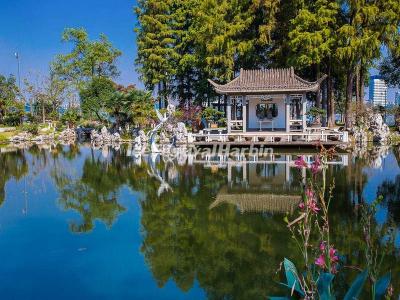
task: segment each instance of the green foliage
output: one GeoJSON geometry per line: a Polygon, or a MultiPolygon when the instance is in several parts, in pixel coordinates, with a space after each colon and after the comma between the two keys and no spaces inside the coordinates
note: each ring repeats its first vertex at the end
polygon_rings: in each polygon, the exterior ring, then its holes
{"type": "Polygon", "coordinates": [[[311,107],[309,111],[308,110],[307,114],[314,117],[320,116],[324,116],[322,115],[326,114],[326,110],[319,108],[315,107],[311,107]]]}
{"type": "Polygon", "coordinates": [[[301,68],[317,65],[329,62],[329,59],[334,53],[336,38],[335,31],[337,26],[337,22],[339,11],[339,5],[337,1],[327,0],[318,0],[314,2],[310,1],[308,6],[304,5],[299,11],[296,17],[291,21],[291,25],[288,24],[291,29],[288,35],[289,39],[289,45],[291,48],[292,54],[289,60],[292,64],[301,68]]]}
{"type": "Polygon", "coordinates": [[[76,125],[80,118],[79,112],[77,108],[69,108],[62,114],[61,118],[61,122],[68,125],[68,127],[73,127],[76,125]]]}
{"type": "Polygon", "coordinates": [[[208,107],[204,109],[201,116],[209,122],[219,122],[224,113],[219,111],[218,110],[211,107],[208,107]]]}
{"type": "Polygon", "coordinates": [[[18,98],[20,96],[20,92],[16,84],[15,77],[11,76],[7,78],[0,74],[0,123],[4,123],[10,125],[15,125],[19,124],[22,118],[23,114],[23,106],[21,110],[21,103],[18,98]]]}
{"type": "Polygon", "coordinates": [[[331,293],[331,286],[333,282],[333,280],[335,276],[333,274],[329,273],[321,273],[318,279],[317,284],[317,289],[319,297],[322,300],[335,300],[335,298],[331,293]]]}
{"type": "Polygon", "coordinates": [[[2,205],[5,198],[5,184],[11,179],[19,180],[25,176],[28,172],[29,168],[28,166],[28,162],[23,150],[18,150],[11,153],[7,153],[7,155],[0,155],[0,206],[2,205]]]}
{"type": "Polygon", "coordinates": [[[299,276],[296,268],[294,264],[289,260],[285,258],[283,263],[285,271],[286,278],[287,284],[286,284],[288,288],[295,291],[301,295],[302,296],[304,296],[304,293],[301,288],[299,276]]]}
{"type": "Polygon", "coordinates": [[[80,91],[79,95],[81,100],[81,109],[84,115],[90,118],[95,117],[101,122],[106,120],[105,111],[106,105],[114,95],[116,91],[116,87],[114,83],[109,79],[105,77],[95,77],[87,83],[80,91]]]}
{"type": "Polygon", "coordinates": [[[214,92],[207,82],[207,78],[212,78],[222,81],[226,81],[233,78],[235,71],[244,66],[252,67],[265,59],[263,54],[264,48],[256,46],[270,40],[274,24],[274,17],[279,1],[275,0],[261,1],[240,0],[236,1],[218,0],[209,0],[205,1],[189,0],[166,1],[156,0],[140,0],[136,9],[139,25],[136,29],[137,33],[138,55],[136,62],[143,81],[149,90],[157,89],[160,95],[164,97],[171,96],[176,97],[182,105],[206,100],[207,96],[213,96],[214,92]]]}
{"type": "Polygon", "coordinates": [[[387,84],[394,86],[400,86],[400,55],[396,56],[392,54],[388,57],[385,58],[380,65],[380,73],[387,84]]]}
{"type": "Polygon", "coordinates": [[[378,300],[383,299],[389,287],[391,280],[391,273],[387,273],[382,277],[375,283],[374,284],[375,296],[375,300],[378,300]]]}
{"type": "Polygon", "coordinates": [[[385,45],[395,53],[400,40],[398,30],[400,23],[400,4],[397,0],[354,1],[319,0],[315,1],[287,0],[238,0],[232,1],[222,0],[190,1],[178,0],[140,0],[136,11],[139,23],[137,28],[138,58],[138,70],[148,90],[157,90],[162,99],[175,98],[182,106],[195,103],[199,104],[215,95],[206,78],[210,78],[225,83],[233,78],[241,68],[252,69],[258,68],[294,66],[298,72],[311,81],[320,78],[323,72],[328,75],[325,97],[316,96],[316,106],[326,106],[330,124],[334,124],[334,116],[336,111],[346,114],[346,124],[350,125],[350,104],[355,89],[358,102],[363,97],[365,80],[368,70],[381,55],[381,50],[385,45]]]}
{"type": "Polygon", "coordinates": [[[122,53],[112,45],[104,34],[101,34],[99,40],[90,41],[87,32],[82,28],[66,28],[62,35],[62,40],[68,43],[72,43],[72,49],[70,53],[58,55],[52,64],[51,68],[55,74],[62,79],[72,83],[76,88],[80,89],[85,82],[91,80],[95,77],[103,77],[114,78],[119,75],[116,65],[116,60],[122,53]]]}
{"type": "Polygon", "coordinates": [[[32,121],[38,121],[40,120],[44,123],[46,119],[58,120],[61,106],[65,102],[71,98],[71,90],[68,82],[62,79],[52,71],[49,76],[43,76],[39,74],[31,75],[31,80],[25,79],[24,81],[26,100],[31,104],[32,121]]]}
{"type": "Polygon", "coordinates": [[[111,116],[115,117],[115,122],[117,127],[128,122],[132,122],[136,125],[140,124],[144,125],[148,125],[151,120],[154,116],[154,102],[151,97],[150,93],[136,89],[135,85],[126,87],[119,86],[114,94],[110,97],[106,103],[106,107],[111,116]]]}
{"type": "Polygon", "coordinates": [[[361,293],[365,283],[367,281],[368,275],[368,270],[366,270],[364,271],[358,275],[351,285],[344,297],[344,300],[349,300],[358,299],[358,298],[361,293]]]}
{"type": "Polygon", "coordinates": [[[149,92],[142,91],[140,90],[134,89],[127,92],[124,96],[128,104],[127,111],[129,117],[133,124],[141,126],[146,126],[150,124],[155,117],[154,102],[149,92]]]}
{"type": "Polygon", "coordinates": [[[37,135],[39,131],[39,126],[37,124],[33,123],[26,123],[22,125],[21,128],[22,131],[25,131],[34,135],[37,135]]]}

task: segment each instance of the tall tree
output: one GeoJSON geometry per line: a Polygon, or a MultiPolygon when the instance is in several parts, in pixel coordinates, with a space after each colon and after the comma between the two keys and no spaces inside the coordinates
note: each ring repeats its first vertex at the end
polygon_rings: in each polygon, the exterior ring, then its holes
{"type": "Polygon", "coordinates": [[[241,67],[236,63],[240,58],[246,55],[252,50],[256,40],[247,36],[247,32],[253,21],[254,15],[250,12],[251,1],[235,0],[236,1],[218,0],[206,0],[201,3],[194,26],[192,30],[196,40],[197,50],[200,59],[204,64],[204,69],[211,78],[224,82],[232,79],[235,73],[241,67]]]}
{"type": "Polygon", "coordinates": [[[380,57],[381,53],[381,46],[386,45],[392,47],[398,39],[399,15],[400,4],[396,1],[387,1],[383,0],[371,1],[362,0],[364,1],[344,1],[341,6],[341,11],[340,26],[338,30],[338,37],[339,45],[337,51],[337,55],[340,61],[340,65],[344,67],[344,71],[346,75],[346,106],[345,110],[346,122],[346,127],[351,127],[352,121],[351,114],[352,116],[351,108],[353,96],[353,90],[354,80],[356,77],[360,78],[359,89],[364,89],[364,82],[360,79],[364,76],[357,76],[358,70],[364,70],[371,65],[374,60],[380,57]]]}
{"type": "Polygon", "coordinates": [[[176,61],[178,56],[174,47],[175,41],[174,36],[174,32],[172,28],[173,19],[171,15],[173,0],[139,0],[138,5],[135,9],[140,26],[136,28],[137,36],[138,56],[135,63],[138,65],[138,70],[147,89],[152,90],[158,87],[159,93],[163,94],[164,98],[170,93],[170,89],[168,85],[172,80],[176,72],[174,61],[176,61]]]}
{"type": "Polygon", "coordinates": [[[72,49],[70,53],[58,55],[52,63],[52,69],[57,76],[74,84],[78,89],[82,88],[84,83],[96,77],[116,78],[119,74],[116,64],[116,60],[122,53],[121,51],[115,48],[104,34],[101,34],[99,40],[89,40],[89,37],[86,31],[82,28],[66,28],[62,35],[62,42],[72,43],[72,49]]]}
{"type": "Polygon", "coordinates": [[[44,123],[48,114],[53,118],[58,119],[59,115],[59,110],[63,103],[71,96],[69,87],[67,82],[56,75],[55,73],[51,72],[49,76],[45,76],[39,73],[31,73],[29,79],[24,79],[25,94],[31,107],[31,113],[36,114],[41,116],[41,121],[44,123]]]}
{"type": "MultiPolygon", "coordinates": [[[[291,52],[289,59],[290,64],[302,69],[309,68],[313,70],[318,80],[322,71],[328,73],[327,84],[327,103],[325,96],[323,99],[323,108],[328,110],[328,123],[330,126],[334,125],[334,103],[332,89],[333,91],[333,69],[335,48],[337,43],[336,39],[337,21],[339,10],[339,6],[336,0],[319,0],[306,3],[299,11],[297,15],[291,22],[291,29],[288,35],[291,52]]],[[[317,108],[321,104],[320,99],[321,93],[317,94],[317,108]]]]}
{"type": "Polygon", "coordinates": [[[20,93],[18,88],[16,84],[16,81],[14,76],[9,76],[8,78],[2,75],[0,75],[0,122],[3,122],[6,115],[10,107],[14,106],[18,99],[18,97],[20,93]]]}

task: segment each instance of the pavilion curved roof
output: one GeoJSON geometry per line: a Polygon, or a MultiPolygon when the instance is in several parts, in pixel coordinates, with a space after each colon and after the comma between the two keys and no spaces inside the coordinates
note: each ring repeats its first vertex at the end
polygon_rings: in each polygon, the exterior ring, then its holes
{"type": "Polygon", "coordinates": [[[319,88],[321,83],[328,76],[324,75],[316,81],[310,82],[296,75],[292,66],[291,68],[272,69],[254,70],[247,70],[241,69],[238,77],[225,84],[219,84],[210,79],[207,80],[214,86],[216,92],[220,94],[257,94],[280,93],[312,92],[316,92],[319,88]]]}

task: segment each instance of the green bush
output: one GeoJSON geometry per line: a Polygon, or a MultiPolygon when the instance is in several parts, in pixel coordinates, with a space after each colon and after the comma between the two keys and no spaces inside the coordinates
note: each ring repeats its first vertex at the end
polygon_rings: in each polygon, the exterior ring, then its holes
{"type": "Polygon", "coordinates": [[[80,118],[78,110],[74,108],[70,108],[66,110],[61,117],[61,122],[69,127],[73,127],[76,125],[80,118]]]}
{"type": "Polygon", "coordinates": [[[219,120],[223,117],[224,113],[213,108],[209,107],[208,107],[202,111],[202,117],[208,121],[209,122],[219,122],[219,120]]]}
{"type": "Polygon", "coordinates": [[[28,124],[26,123],[21,126],[21,130],[24,131],[28,132],[34,135],[37,135],[39,131],[39,129],[38,125],[34,123],[28,124]]]}

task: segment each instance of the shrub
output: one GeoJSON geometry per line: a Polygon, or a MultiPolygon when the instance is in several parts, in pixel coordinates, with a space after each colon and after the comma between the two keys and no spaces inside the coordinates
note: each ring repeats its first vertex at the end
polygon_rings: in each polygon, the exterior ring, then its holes
{"type": "Polygon", "coordinates": [[[68,108],[61,117],[61,121],[69,127],[74,127],[77,123],[80,118],[78,110],[74,108],[68,108]]]}
{"type": "Polygon", "coordinates": [[[31,124],[23,124],[21,128],[22,131],[25,131],[30,133],[34,135],[37,135],[39,131],[39,129],[38,125],[34,123],[29,123],[31,124]]]}

